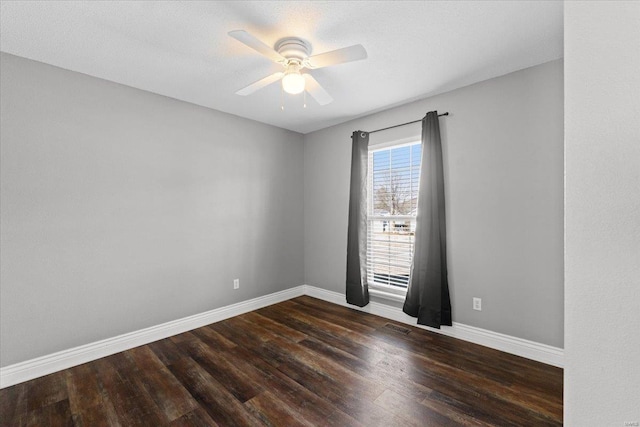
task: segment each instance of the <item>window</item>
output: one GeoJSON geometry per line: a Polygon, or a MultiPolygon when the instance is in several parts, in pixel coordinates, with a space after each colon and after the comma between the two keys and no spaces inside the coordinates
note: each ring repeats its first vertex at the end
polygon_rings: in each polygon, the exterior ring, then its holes
{"type": "Polygon", "coordinates": [[[405,293],[408,286],[410,271],[413,257],[421,154],[421,143],[417,141],[412,143],[377,149],[373,146],[369,151],[369,180],[368,184],[369,202],[367,215],[368,219],[367,254],[367,280],[370,286],[398,293],[405,293]]]}

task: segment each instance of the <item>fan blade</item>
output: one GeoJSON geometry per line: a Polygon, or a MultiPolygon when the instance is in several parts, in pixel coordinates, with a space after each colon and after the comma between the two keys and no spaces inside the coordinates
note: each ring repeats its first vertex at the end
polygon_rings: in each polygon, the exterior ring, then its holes
{"type": "Polygon", "coordinates": [[[278,53],[272,48],[244,30],[235,30],[228,33],[228,35],[234,38],[249,47],[255,50],[265,56],[276,62],[285,60],[285,58],[278,53]]]}
{"type": "Polygon", "coordinates": [[[307,61],[308,63],[308,68],[315,69],[365,59],[367,58],[367,53],[362,45],[359,44],[348,47],[320,54],[309,57],[307,61]]]}
{"type": "Polygon", "coordinates": [[[305,86],[305,90],[317,101],[319,105],[326,105],[332,102],[333,99],[326,91],[317,81],[314,77],[307,73],[303,74],[306,82],[305,86]]]}
{"type": "Polygon", "coordinates": [[[246,96],[251,94],[279,80],[284,76],[284,72],[278,72],[255,82],[241,89],[236,92],[237,95],[246,96]]]}

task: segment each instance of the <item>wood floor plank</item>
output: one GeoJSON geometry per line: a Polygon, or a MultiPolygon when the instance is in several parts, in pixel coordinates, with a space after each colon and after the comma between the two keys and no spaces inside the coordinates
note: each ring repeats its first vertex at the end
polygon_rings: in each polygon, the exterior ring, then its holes
{"type": "Polygon", "coordinates": [[[240,402],[244,402],[263,392],[263,387],[254,381],[231,360],[226,357],[226,355],[201,343],[200,345],[191,346],[186,350],[191,358],[196,362],[223,386],[230,393],[240,402]]]}
{"type": "Polygon", "coordinates": [[[38,408],[21,415],[20,420],[14,425],[27,426],[32,426],[71,427],[75,425],[72,417],[68,400],[65,399],[60,401],[38,408]]]}
{"type": "Polygon", "coordinates": [[[297,415],[294,410],[290,408],[283,402],[271,393],[265,391],[245,402],[245,405],[257,419],[267,426],[271,427],[286,426],[314,427],[313,425],[297,415]]]}
{"type": "Polygon", "coordinates": [[[341,322],[333,322],[317,315],[313,316],[304,311],[298,304],[288,304],[276,307],[267,307],[259,312],[264,310],[267,315],[278,318],[285,322],[292,324],[294,327],[308,330],[308,334],[331,345],[344,349],[349,352],[352,350],[359,352],[364,348],[377,352],[387,354],[398,355],[402,353],[402,346],[394,346],[377,339],[375,335],[360,332],[349,328],[341,322]]]}
{"type": "Polygon", "coordinates": [[[557,368],[309,297],[303,296],[222,321],[27,382],[0,390],[0,426],[181,426],[384,426],[562,426],[562,370],[557,368]]]}
{"type": "Polygon", "coordinates": [[[357,314],[359,312],[352,310],[346,313],[341,310],[331,310],[316,304],[312,298],[307,298],[302,297],[288,301],[286,306],[303,312],[314,317],[320,317],[324,319],[353,331],[364,333],[370,333],[377,329],[380,325],[371,318],[375,316],[367,317],[363,317],[357,314]]]}
{"type": "Polygon", "coordinates": [[[184,356],[177,345],[169,339],[164,339],[148,344],[149,348],[154,352],[164,365],[169,365],[177,361],[184,356]]]}
{"type": "Polygon", "coordinates": [[[122,352],[116,355],[94,361],[103,389],[108,395],[120,424],[128,426],[142,426],[165,425],[169,421],[156,405],[146,391],[138,384],[132,381],[129,373],[137,371],[134,364],[129,362],[122,352]]]}
{"type": "Polygon", "coordinates": [[[97,375],[92,364],[87,363],[66,370],[66,380],[70,406],[73,413],[79,413],[84,408],[102,404],[102,390],[97,375]]]}
{"type": "MultiPolygon", "coordinates": [[[[462,383],[472,384],[475,391],[480,394],[490,394],[497,396],[513,404],[517,404],[525,408],[536,408],[540,413],[555,419],[562,419],[562,395],[548,391],[541,393],[534,388],[521,386],[522,379],[511,378],[510,380],[495,377],[496,373],[490,374],[488,370],[481,367],[474,369],[474,365],[466,361],[461,363],[459,358],[451,361],[435,356],[430,352],[413,349],[404,356],[404,362],[417,367],[420,372],[428,370],[442,378],[453,378],[462,383]]],[[[411,378],[420,377],[415,375],[411,378]]]]}
{"type": "Polygon", "coordinates": [[[362,376],[373,381],[383,387],[398,392],[405,396],[418,401],[422,400],[430,394],[432,390],[416,383],[408,380],[390,369],[384,369],[384,366],[377,363],[383,359],[374,359],[369,361],[365,361],[334,347],[313,339],[308,339],[300,342],[300,344],[339,363],[345,367],[362,376]]]}
{"type": "Polygon", "coordinates": [[[220,334],[213,329],[209,327],[203,327],[192,331],[192,334],[196,336],[199,340],[205,343],[214,349],[220,349],[231,348],[237,345],[231,341],[220,334]]]}
{"type": "Polygon", "coordinates": [[[27,412],[27,405],[26,390],[28,389],[30,381],[25,383],[19,384],[0,390],[0,426],[5,427],[16,425],[18,425],[19,416],[23,413],[27,412]]]}
{"type": "Polygon", "coordinates": [[[303,349],[288,345],[284,342],[269,341],[262,346],[263,351],[269,358],[280,361],[278,369],[310,391],[332,403],[338,409],[366,425],[389,425],[393,417],[372,403],[383,390],[379,385],[347,370],[340,368],[338,364],[303,349]]]}
{"type": "Polygon", "coordinates": [[[344,398],[356,393],[358,399],[368,399],[372,402],[385,388],[341,366],[337,363],[319,354],[300,347],[289,346],[284,342],[270,341],[262,346],[265,353],[271,358],[281,361],[278,369],[294,379],[298,378],[302,381],[313,382],[306,387],[317,387],[321,394],[332,394],[344,398]]]}
{"type": "Polygon", "coordinates": [[[264,388],[276,395],[288,405],[296,410],[301,418],[316,426],[361,426],[363,425],[337,408],[325,399],[314,393],[273,366],[272,360],[268,360],[268,356],[242,347],[238,347],[228,351],[229,355],[237,363],[239,368],[253,379],[257,383],[263,384],[264,388]]]}
{"type": "Polygon", "coordinates": [[[441,378],[446,379],[452,379],[457,382],[463,384],[471,384],[473,389],[476,393],[480,393],[497,397],[502,400],[526,409],[533,409],[546,416],[553,418],[562,417],[562,408],[561,403],[550,402],[545,398],[534,392],[517,390],[510,386],[494,381],[490,378],[483,376],[481,372],[477,373],[466,369],[462,370],[455,366],[451,366],[445,363],[437,362],[418,356],[412,354],[407,356],[405,360],[411,367],[413,373],[417,377],[419,372],[424,372],[426,367],[441,378]]]}
{"type": "Polygon", "coordinates": [[[197,408],[198,404],[180,382],[179,382],[150,348],[146,346],[142,346],[133,349],[126,352],[135,362],[140,372],[135,378],[165,415],[168,420],[172,421],[197,408]]]}
{"type": "Polygon", "coordinates": [[[48,417],[48,426],[53,427],[61,427],[66,426],[70,427],[74,426],[74,423],[68,398],[45,407],[48,417]]]}
{"type": "MultiPolygon", "coordinates": [[[[558,368],[511,355],[492,349],[480,346],[421,329],[411,327],[411,335],[404,337],[408,342],[417,342],[422,345],[421,350],[431,348],[442,353],[451,364],[457,363],[451,358],[459,358],[472,359],[476,365],[474,370],[498,368],[507,372],[509,381],[526,377],[528,385],[532,385],[536,379],[541,379],[537,384],[546,392],[550,391],[562,394],[562,370],[558,368]],[[485,363],[487,359],[492,361],[491,365],[485,363]]],[[[336,323],[344,325],[343,319],[356,316],[377,326],[376,336],[380,337],[380,333],[391,333],[383,328],[389,324],[406,328],[406,325],[399,324],[380,317],[371,315],[354,310],[348,310],[351,316],[345,315],[334,318],[336,323]]],[[[322,308],[325,302],[306,296],[290,300],[301,305],[322,308]]],[[[345,311],[343,307],[333,305],[331,309],[335,312],[345,311]]]]}
{"type": "Polygon", "coordinates": [[[91,363],[88,363],[68,369],[66,378],[70,409],[75,425],[84,427],[95,426],[119,426],[120,424],[112,404],[103,394],[102,387],[95,369],[95,365],[91,363]]]}
{"type": "Polygon", "coordinates": [[[250,312],[243,315],[242,317],[248,321],[253,325],[258,325],[280,336],[293,342],[299,342],[307,338],[307,335],[280,323],[274,321],[255,312],[250,312]]]}
{"type": "Polygon", "coordinates": [[[28,384],[27,389],[23,398],[26,399],[26,410],[31,411],[39,409],[51,404],[61,401],[68,398],[68,393],[66,385],[66,374],[63,370],[34,380],[28,384]]]}
{"type": "Polygon", "coordinates": [[[112,406],[109,409],[99,405],[83,408],[78,412],[72,415],[74,422],[73,426],[80,427],[106,426],[113,427],[118,427],[122,426],[112,406]]]}
{"type": "Polygon", "coordinates": [[[386,390],[374,402],[388,411],[397,415],[403,420],[403,424],[417,427],[426,425],[431,426],[459,426],[463,425],[476,426],[482,426],[470,417],[459,417],[463,419],[458,419],[457,414],[449,414],[452,418],[441,414],[428,407],[409,399],[405,399],[400,395],[390,390],[386,390]]]}
{"type": "Polygon", "coordinates": [[[482,388],[473,383],[474,378],[468,378],[447,375],[434,369],[426,370],[419,366],[415,366],[412,362],[389,358],[380,364],[391,364],[391,368],[404,373],[407,379],[430,388],[452,398],[473,406],[481,406],[489,408],[498,418],[513,425],[530,425],[535,421],[540,425],[549,425],[548,420],[538,414],[511,402],[504,396],[482,388]]]}
{"type": "Polygon", "coordinates": [[[376,332],[376,337],[394,346],[402,345],[405,350],[454,367],[471,372],[505,385],[510,386],[525,382],[528,389],[534,384],[546,394],[562,392],[561,390],[537,380],[539,373],[534,369],[528,369],[520,366],[516,371],[510,366],[506,366],[496,363],[497,358],[491,358],[492,362],[490,364],[483,362],[483,356],[472,352],[449,349],[433,341],[425,342],[420,335],[413,332],[405,336],[400,336],[392,331],[381,327],[376,332]]]}
{"type": "Polygon", "coordinates": [[[194,398],[199,402],[202,407],[215,422],[223,426],[256,426],[261,425],[260,421],[253,416],[241,403],[203,368],[198,363],[188,358],[184,358],[169,367],[178,380],[182,382],[194,398]]]}
{"type": "MultiPolygon", "coordinates": [[[[348,330],[335,330],[331,331],[327,330],[320,324],[316,324],[308,318],[302,320],[293,316],[286,311],[275,307],[268,307],[258,310],[258,313],[275,321],[288,325],[293,328],[329,345],[342,350],[359,358],[366,361],[371,361],[375,359],[379,359],[384,351],[382,347],[378,347],[374,338],[361,340],[362,335],[348,330]]],[[[394,349],[395,354],[400,352],[394,349]]]]}
{"type": "MultiPolygon", "coordinates": [[[[453,364],[452,358],[462,358],[470,360],[476,364],[475,372],[481,369],[494,368],[503,371],[512,377],[545,378],[539,384],[547,386],[546,390],[562,390],[562,369],[505,353],[491,348],[480,346],[443,335],[417,328],[411,328],[411,334],[405,337],[408,344],[420,344],[419,351],[423,351],[428,348],[447,357],[449,362],[453,364]],[[490,365],[485,362],[491,360],[490,365]]],[[[379,328],[376,332],[377,336],[382,331],[389,332],[379,328]]],[[[527,382],[528,386],[533,383],[527,382]]]]}
{"type": "MultiPolygon", "coordinates": [[[[261,323],[253,321],[245,314],[244,315],[238,316],[232,319],[229,319],[228,326],[241,330],[249,330],[257,336],[261,342],[264,342],[275,339],[286,339],[292,342],[298,342],[295,338],[291,340],[289,336],[285,336],[272,330],[261,323]]],[[[293,335],[297,338],[299,333],[293,329],[293,335]]],[[[282,327],[281,330],[286,330],[286,327],[282,327]]],[[[277,324],[277,321],[272,323],[277,324]]]]}
{"type": "Polygon", "coordinates": [[[200,407],[192,411],[171,422],[170,427],[217,427],[218,425],[207,413],[202,407],[200,407]]]}
{"type": "Polygon", "coordinates": [[[178,334],[170,337],[168,339],[175,344],[178,348],[184,343],[185,343],[199,339],[193,334],[198,332],[203,328],[197,328],[197,329],[178,334]]]}
{"type": "Polygon", "coordinates": [[[207,326],[236,345],[243,346],[247,348],[258,345],[265,340],[260,335],[250,330],[239,329],[231,327],[226,321],[220,322],[207,326]]]}
{"type": "MultiPolygon", "coordinates": [[[[331,313],[337,315],[337,319],[348,319],[353,322],[357,322],[361,324],[375,329],[384,325],[384,324],[391,323],[403,326],[401,324],[389,319],[384,318],[357,310],[345,309],[346,308],[336,304],[331,304],[319,299],[308,296],[301,296],[288,301],[308,307],[313,307],[317,309],[322,313],[331,313]]],[[[327,316],[322,315],[324,319],[327,316]]],[[[341,320],[336,321],[341,322],[341,320]]]]}

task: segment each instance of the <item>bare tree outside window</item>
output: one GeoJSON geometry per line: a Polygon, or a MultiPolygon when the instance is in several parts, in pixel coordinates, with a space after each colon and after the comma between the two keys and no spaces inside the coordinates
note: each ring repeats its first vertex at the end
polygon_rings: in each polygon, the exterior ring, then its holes
{"type": "Polygon", "coordinates": [[[375,190],[375,195],[374,199],[375,203],[374,208],[377,214],[402,215],[409,215],[415,205],[415,199],[410,187],[409,182],[397,172],[393,171],[387,180],[388,182],[378,186],[375,190]]]}

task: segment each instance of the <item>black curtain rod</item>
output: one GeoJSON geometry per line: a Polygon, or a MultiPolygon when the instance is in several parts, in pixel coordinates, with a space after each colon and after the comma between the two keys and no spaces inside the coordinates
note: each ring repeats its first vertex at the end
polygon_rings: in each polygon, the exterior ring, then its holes
{"type": "MultiPolygon", "coordinates": [[[[403,126],[415,123],[421,122],[423,120],[421,119],[413,121],[412,121],[405,123],[392,126],[368,132],[369,134],[394,128],[403,126]]],[[[439,113],[438,117],[443,116],[447,116],[450,114],[447,112],[444,113],[440,114],[439,113]]]]}

